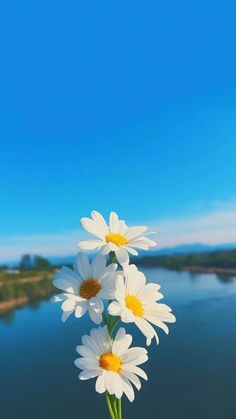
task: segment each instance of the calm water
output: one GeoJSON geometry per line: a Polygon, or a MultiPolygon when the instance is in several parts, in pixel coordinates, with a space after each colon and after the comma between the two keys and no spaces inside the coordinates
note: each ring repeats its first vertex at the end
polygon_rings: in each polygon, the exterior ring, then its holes
{"type": "MultiPolygon", "coordinates": [[[[160,331],[160,344],[157,348],[154,343],[149,351],[150,361],[143,366],[149,376],[149,381],[145,382],[132,405],[125,401],[124,406],[124,419],[150,418],[161,419],[232,419],[236,418],[236,284],[236,279],[226,280],[211,274],[193,274],[156,269],[145,270],[149,280],[160,283],[166,297],[164,301],[171,306],[177,317],[177,323],[170,326],[170,333],[167,337],[160,331]]],[[[73,365],[73,361],[76,357],[75,346],[80,343],[81,335],[88,332],[91,324],[88,319],[83,320],[69,319],[65,325],[61,323],[59,305],[44,301],[37,307],[28,307],[15,311],[14,316],[0,320],[0,419],[47,419],[90,418],[103,419],[107,418],[103,396],[96,394],[94,390],[94,379],[82,383],[77,379],[78,371],[73,365]]],[[[144,345],[144,338],[135,333],[135,344],[144,345]]]]}

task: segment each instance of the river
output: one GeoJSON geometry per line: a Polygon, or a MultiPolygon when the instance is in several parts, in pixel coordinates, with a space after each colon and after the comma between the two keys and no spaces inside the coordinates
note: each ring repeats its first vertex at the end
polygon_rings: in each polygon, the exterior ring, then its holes
{"type": "MultiPolygon", "coordinates": [[[[159,269],[144,269],[149,281],[161,283],[161,289],[165,296],[164,302],[171,306],[177,318],[177,324],[170,324],[170,333],[168,337],[160,331],[160,343],[158,347],[153,343],[149,350],[149,362],[143,365],[149,377],[148,382],[143,381],[142,389],[136,393],[135,401],[131,404],[124,399],[124,419],[150,418],[157,419],[236,419],[236,404],[235,400],[236,376],[236,278],[219,277],[214,274],[191,274],[187,272],[177,272],[159,269]]],[[[0,319],[0,419],[107,419],[104,397],[96,393],[94,389],[95,380],[80,382],[77,378],[79,370],[75,368],[73,362],[76,357],[75,346],[81,343],[81,335],[88,333],[92,325],[87,317],[80,320],[71,317],[64,325],[60,322],[61,312],[58,304],[46,300],[35,306],[26,306],[0,319]]],[[[134,344],[144,346],[146,340],[133,328],[126,324],[126,328],[134,333],[134,344]]]]}

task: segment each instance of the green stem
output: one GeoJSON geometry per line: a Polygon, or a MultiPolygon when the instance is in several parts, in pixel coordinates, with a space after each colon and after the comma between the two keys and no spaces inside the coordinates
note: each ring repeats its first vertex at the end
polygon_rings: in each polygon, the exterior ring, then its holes
{"type": "Polygon", "coordinates": [[[116,318],[114,322],[110,324],[110,328],[109,333],[112,338],[112,334],[115,328],[116,327],[120,320],[120,318],[116,318]]]}
{"type": "Polygon", "coordinates": [[[113,251],[112,250],[109,254],[109,256],[108,265],[115,262],[116,256],[115,257],[115,252],[113,251]]]}
{"type": "Polygon", "coordinates": [[[118,419],[122,419],[122,399],[120,399],[122,398],[118,399],[118,419]]]}
{"type": "Polygon", "coordinates": [[[107,323],[107,318],[105,313],[104,310],[102,314],[103,321],[107,326],[108,321],[107,323]]]}
{"type": "Polygon", "coordinates": [[[117,419],[114,414],[113,411],[110,398],[109,394],[106,390],[106,399],[108,410],[110,414],[111,419],[117,419]]]}
{"type": "Polygon", "coordinates": [[[118,419],[118,410],[117,405],[116,401],[117,403],[117,398],[115,396],[111,396],[112,400],[113,408],[114,413],[117,419],[118,419]]]}
{"type": "MultiPolygon", "coordinates": [[[[121,399],[117,399],[114,394],[114,396],[110,395],[108,391],[106,391],[106,399],[108,410],[110,414],[111,419],[122,419],[122,412],[121,399]]],[[[103,315],[103,320],[105,324],[106,325],[107,325],[110,338],[113,340],[113,332],[120,320],[120,318],[114,318],[114,321],[112,321],[112,316],[109,315],[108,318],[104,312],[103,315]]],[[[115,256],[115,252],[110,252],[109,257],[108,265],[115,262],[116,257],[115,256]]],[[[111,301],[108,302],[111,303],[111,301]]]]}

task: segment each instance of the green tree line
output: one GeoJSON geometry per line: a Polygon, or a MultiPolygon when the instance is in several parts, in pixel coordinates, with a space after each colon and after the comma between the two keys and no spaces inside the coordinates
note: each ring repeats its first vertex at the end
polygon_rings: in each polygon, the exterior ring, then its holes
{"type": "Polygon", "coordinates": [[[158,267],[164,267],[172,269],[181,269],[187,267],[191,267],[195,266],[205,268],[229,268],[236,269],[236,249],[230,250],[196,253],[183,254],[167,255],[145,256],[139,258],[139,264],[142,265],[158,267]]]}

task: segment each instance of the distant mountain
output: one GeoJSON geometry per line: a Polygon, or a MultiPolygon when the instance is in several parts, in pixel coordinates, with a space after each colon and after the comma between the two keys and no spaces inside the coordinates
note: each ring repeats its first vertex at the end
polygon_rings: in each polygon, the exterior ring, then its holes
{"type": "MultiPolygon", "coordinates": [[[[209,252],[217,250],[221,250],[236,249],[236,243],[234,244],[209,245],[207,245],[200,243],[192,243],[194,244],[184,245],[180,245],[173,247],[169,247],[158,249],[159,250],[152,251],[152,255],[166,255],[183,254],[196,253],[200,253],[209,252]]],[[[149,254],[150,256],[150,251],[149,254]]]]}
{"type": "MultiPolygon", "coordinates": [[[[143,251],[139,252],[140,256],[149,255],[147,256],[170,255],[181,254],[198,253],[211,252],[217,250],[221,250],[236,249],[236,243],[234,244],[211,245],[207,245],[200,243],[194,243],[187,245],[181,245],[173,247],[162,248],[160,249],[147,252],[143,251]]],[[[64,257],[49,257],[48,260],[54,265],[64,265],[62,264],[68,265],[72,264],[75,256],[71,256],[64,257]]]]}
{"type": "MultiPolygon", "coordinates": [[[[183,254],[212,252],[217,250],[221,250],[236,249],[236,243],[232,244],[211,245],[207,245],[200,243],[195,243],[187,245],[180,245],[172,247],[168,247],[154,250],[149,252],[141,251],[139,253],[140,256],[163,256],[183,254]]],[[[60,266],[63,265],[70,265],[74,262],[75,255],[69,255],[64,257],[56,256],[45,256],[47,260],[49,260],[52,265],[60,266]]],[[[9,267],[15,267],[19,265],[19,261],[12,261],[5,264],[9,267]]]]}

